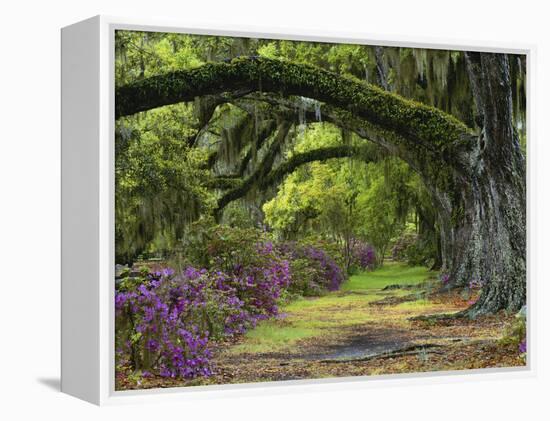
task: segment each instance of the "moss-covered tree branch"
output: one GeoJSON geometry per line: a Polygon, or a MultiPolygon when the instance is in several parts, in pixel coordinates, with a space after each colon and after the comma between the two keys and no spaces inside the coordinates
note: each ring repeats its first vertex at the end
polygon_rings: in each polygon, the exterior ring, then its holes
{"type": "MultiPolygon", "coordinates": [[[[305,164],[317,161],[325,161],[330,159],[351,157],[366,162],[375,162],[379,157],[372,145],[353,146],[351,145],[343,145],[341,146],[327,147],[296,154],[294,155],[274,169],[271,169],[270,160],[264,160],[260,166],[254,173],[227,192],[219,199],[216,213],[218,213],[231,202],[243,197],[254,188],[262,190],[279,183],[283,180],[286,175],[290,174],[299,167],[305,164]]],[[[227,181],[226,179],[219,179],[220,185],[227,181]]],[[[236,182],[233,178],[232,182],[236,182]]]]}
{"type": "Polygon", "coordinates": [[[224,92],[247,91],[271,92],[278,93],[284,96],[297,95],[316,99],[348,111],[359,117],[397,134],[402,138],[420,145],[425,144],[436,148],[472,142],[471,130],[455,118],[435,108],[411,101],[394,94],[386,92],[375,86],[307,65],[262,58],[237,58],[228,63],[210,63],[195,69],[175,72],[149,78],[118,88],[116,94],[116,118],[154,108],[175,103],[190,101],[199,96],[219,94],[224,92]]]}

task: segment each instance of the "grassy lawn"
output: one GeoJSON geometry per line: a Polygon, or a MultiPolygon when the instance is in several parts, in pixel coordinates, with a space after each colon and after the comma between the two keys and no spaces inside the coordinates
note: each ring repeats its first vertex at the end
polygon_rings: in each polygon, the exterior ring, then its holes
{"type": "Polygon", "coordinates": [[[342,285],[341,289],[318,298],[303,298],[282,307],[281,312],[287,315],[281,320],[267,320],[259,323],[256,328],[246,333],[243,341],[231,348],[230,353],[235,354],[247,353],[282,352],[291,350],[300,341],[318,337],[336,336],[344,329],[392,318],[404,318],[403,314],[420,307],[430,306],[422,300],[410,305],[401,304],[394,314],[383,314],[370,304],[389,296],[398,297],[413,294],[414,290],[402,290],[380,291],[383,287],[393,284],[419,284],[432,275],[425,267],[411,267],[396,263],[388,263],[383,268],[353,276],[342,285]]]}
{"type": "Polygon", "coordinates": [[[434,274],[425,267],[412,267],[393,262],[388,262],[381,268],[371,272],[367,272],[352,276],[347,282],[343,284],[341,290],[346,291],[360,291],[376,289],[381,289],[388,285],[395,284],[417,284],[422,282],[434,274]]]}

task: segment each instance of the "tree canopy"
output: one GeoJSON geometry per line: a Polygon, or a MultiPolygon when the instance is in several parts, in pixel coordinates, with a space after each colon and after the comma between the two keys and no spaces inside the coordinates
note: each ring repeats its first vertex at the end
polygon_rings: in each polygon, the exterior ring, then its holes
{"type": "MultiPolygon", "coordinates": [[[[347,248],[354,237],[364,237],[385,253],[389,243],[409,228],[429,240],[432,260],[451,272],[458,285],[472,275],[487,271],[478,254],[472,257],[463,247],[448,243],[464,236],[471,194],[482,173],[486,141],[500,134],[487,132],[490,104],[483,103],[476,94],[492,81],[475,77],[497,64],[464,52],[436,50],[118,31],[116,36],[117,200],[117,259],[128,261],[145,252],[161,252],[179,247],[191,223],[210,217],[223,222],[226,207],[241,208],[258,226],[266,223],[284,237],[305,224],[322,224],[321,232],[338,238],[347,248]],[[327,199],[318,204],[319,193],[327,199]]],[[[505,59],[503,79],[510,93],[511,124],[518,147],[525,144],[525,57],[509,55],[505,59]]]]}

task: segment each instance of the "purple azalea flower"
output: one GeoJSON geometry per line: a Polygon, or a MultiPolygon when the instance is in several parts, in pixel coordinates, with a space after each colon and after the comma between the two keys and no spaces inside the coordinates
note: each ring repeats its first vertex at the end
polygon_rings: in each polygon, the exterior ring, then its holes
{"type": "Polygon", "coordinates": [[[526,353],[527,351],[527,343],[526,339],[525,339],[521,341],[519,345],[519,353],[522,354],[526,353]]]}

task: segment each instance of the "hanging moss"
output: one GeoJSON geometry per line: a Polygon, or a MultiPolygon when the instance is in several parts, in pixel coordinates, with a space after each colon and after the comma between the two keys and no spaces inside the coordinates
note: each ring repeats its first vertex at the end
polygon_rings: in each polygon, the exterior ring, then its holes
{"type": "Polygon", "coordinates": [[[257,171],[234,188],[223,195],[218,202],[218,207],[215,213],[218,213],[231,202],[245,196],[254,188],[264,190],[281,182],[285,176],[291,173],[299,167],[308,163],[318,161],[325,161],[330,159],[350,157],[365,162],[373,162],[377,161],[379,155],[375,146],[367,144],[359,146],[346,145],[322,148],[317,149],[302,153],[296,154],[290,158],[273,170],[265,160],[257,171]]]}
{"type": "Polygon", "coordinates": [[[210,63],[195,69],[171,73],[146,79],[117,89],[116,113],[117,117],[169,104],[191,100],[200,95],[206,95],[246,88],[280,93],[284,95],[298,95],[316,99],[350,111],[357,116],[372,122],[388,130],[396,132],[409,142],[426,145],[437,150],[454,143],[462,144],[471,132],[465,125],[453,117],[433,108],[384,91],[374,86],[307,65],[284,62],[263,58],[237,58],[228,63],[210,63]]]}
{"type": "Polygon", "coordinates": [[[206,183],[206,186],[210,188],[225,190],[233,188],[238,188],[242,183],[241,179],[234,177],[229,177],[219,176],[221,177],[216,177],[206,183]]]}
{"type": "MultiPolygon", "coordinates": [[[[380,140],[374,142],[383,144],[412,165],[428,179],[433,180],[436,190],[447,191],[453,188],[456,154],[474,147],[476,138],[471,130],[455,118],[435,108],[406,99],[362,82],[344,77],[310,66],[261,58],[251,58],[241,57],[227,63],[211,63],[192,70],[177,72],[140,81],[117,90],[117,116],[125,115],[163,105],[189,100],[198,95],[205,95],[242,90],[272,92],[285,97],[302,96],[322,101],[327,112],[332,107],[337,120],[339,115],[342,121],[353,119],[359,128],[358,135],[367,138],[373,134],[380,140]]],[[[250,192],[263,177],[252,177],[222,197],[221,205],[250,192]]]]}
{"type": "Polygon", "coordinates": [[[376,71],[385,71],[389,84],[379,80],[378,84],[385,89],[437,108],[456,117],[470,127],[475,127],[473,116],[473,100],[464,53],[459,51],[450,51],[431,49],[384,47],[376,47],[375,54],[377,66],[376,71]]]}
{"type": "Polygon", "coordinates": [[[230,120],[222,125],[221,134],[221,144],[218,151],[218,158],[225,164],[229,164],[235,162],[251,137],[254,130],[255,120],[250,116],[242,113],[236,117],[234,113],[230,111],[229,116],[230,120]]]}
{"type": "Polygon", "coordinates": [[[256,135],[253,144],[249,148],[242,160],[239,166],[238,173],[239,176],[243,176],[245,173],[250,162],[254,162],[256,158],[258,149],[261,149],[265,141],[276,131],[277,125],[274,120],[268,119],[260,122],[260,128],[256,131],[256,135]]]}
{"type": "Polygon", "coordinates": [[[515,55],[509,54],[510,74],[510,79],[512,94],[512,100],[514,119],[514,124],[519,133],[519,136],[522,141],[522,146],[525,151],[526,125],[526,55],[515,55]]]}

